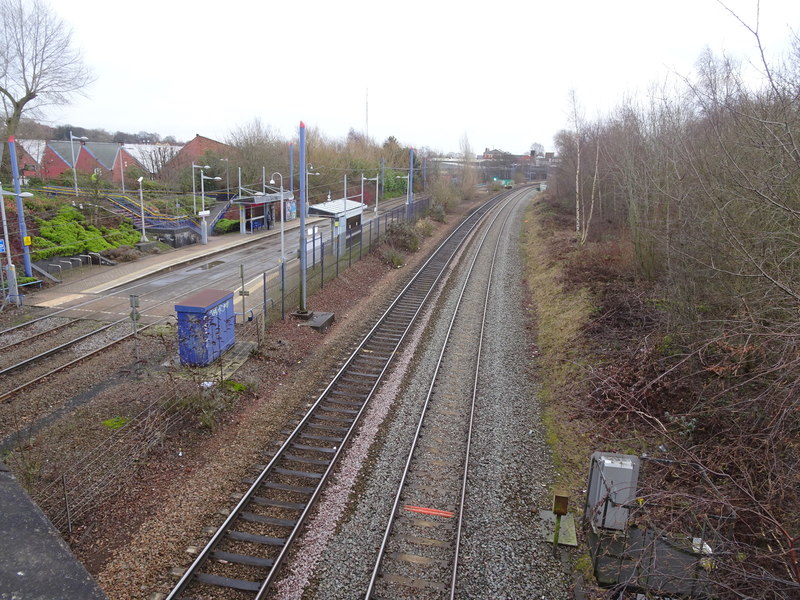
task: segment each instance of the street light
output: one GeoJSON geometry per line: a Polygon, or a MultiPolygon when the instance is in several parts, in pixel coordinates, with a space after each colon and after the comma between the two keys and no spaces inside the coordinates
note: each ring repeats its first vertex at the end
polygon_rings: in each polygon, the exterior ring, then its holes
{"type": "Polygon", "coordinates": [[[139,184],[139,190],[141,213],[141,228],[142,230],[141,243],[148,242],[145,232],[145,220],[143,198],[143,187],[142,189],[143,176],[140,176],[137,180],[139,184]]]}
{"type": "Polygon", "coordinates": [[[229,195],[230,191],[229,172],[229,159],[227,158],[219,158],[220,162],[224,161],[226,164],[226,191],[229,195]]]}
{"type": "MultiPolygon", "coordinates": [[[[16,273],[11,256],[11,251],[8,234],[5,207],[5,202],[2,196],[17,196],[16,193],[3,191],[0,185],[0,212],[2,216],[3,240],[7,260],[6,271],[8,283],[8,291],[6,298],[13,297],[16,304],[20,307],[21,303],[17,285],[16,273]]],[[[29,192],[23,192],[18,195],[21,198],[28,198],[34,195],[29,192]]]]}
{"type": "Polygon", "coordinates": [[[217,176],[217,177],[206,176],[203,169],[210,167],[206,166],[201,168],[200,172],[201,186],[201,204],[202,208],[199,214],[202,218],[201,243],[204,245],[208,243],[208,237],[206,216],[209,216],[209,211],[206,211],[204,202],[205,198],[204,193],[204,181],[206,180],[221,181],[221,177],[217,176]]]}
{"type": "Polygon", "coordinates": [[[283,181],[282,174],[275,172],[271,176],[270,185],[275,185],[274,175],[280,176],[280,190],[281,230],[280,234],[281,246],[281,262],[285,262],[284,239],[284,225],[285,215],[284,202],[283,181]]]}
{"type": "Polygon", "coordinates": [[[191,166],[192,168],[192,175],[193,197],[193,214],[197,214],[196,203],[196,192],[195,177],[194,172],[195,174],[195,169],[210,169],[210,166],[206,165],[204,166],[200,165],[196,165],[192,162],[191,166]]]}
{"type": "Polygon", "coordinates": [[[73,135],[72,130],[69,133],[70,138],[70,142],[72,162],[73,177],[74,183],[74,188],[75,196],[78,196],[77,171],[75,162],[74,141],[88,141],[88,137],[80,136],[82,137],[77,137],[73,135]]]}
{"type": "Polygon", "coordinates": [[[301,207],[301,213],[302,211],[307,218],[308,214],[308,203],[309,205],[308,197],[309,185],[308,180],[308,176],[313,175],[318,176],[322,174],[318,172],[313,172],[313,165],[309,163],[307,166],[305,179],[306,187],[306,198],[301,207]]]}
{"type": "Polygon", "coordinates": [[[362,172],[361,185],[361,199],[362,205],[364,202],[364,181],[375,181],[376,185],[376,191],[374,211],[377,215],[378,209],[378,204],[379,182],[379,177],[377,173],[375,178],[366,178],[362,172]]]}
{"type": "Polygon", "coordinates": [[[203,167],[200,172],[201,184],[201,210],[205,212],[204,195],[204,180],[218,181],[222,181],[222,178],[218,176],[214,177],[205,175],[203,169],[208,167],[203,167]]]}

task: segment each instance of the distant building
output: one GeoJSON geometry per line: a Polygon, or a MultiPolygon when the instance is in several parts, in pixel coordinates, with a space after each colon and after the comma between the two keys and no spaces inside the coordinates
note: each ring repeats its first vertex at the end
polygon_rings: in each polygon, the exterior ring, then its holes
{"type": "Polygon", "coordinates": [[[98,172],[103,178],[120,184],[124,173],[127,182],[129,170],[134,169],[151,177],[158,175],[158,171],[171,159],[180,152],[181,146],[162,144],[126,144],[111,142],[103,142],[56,140],[49,141],[35,140],[18,140],[22,150],[21,159],[23,175],[40,177],[45,180],[58,178],[73,167],[73,159],[76,172],[87,174],[98,172]]]}
{"type": "Polygon", "coordinates": [[[227,157],[233,154],[235,150],[234,147],[197,134],[194,138],[183,146],[180,150],[164,167],[164,176],[168,177],[184,169],[188,168],[193,164],[201,164],[201,159],[207,153],[211,153],[221,157],[227,157]]]}

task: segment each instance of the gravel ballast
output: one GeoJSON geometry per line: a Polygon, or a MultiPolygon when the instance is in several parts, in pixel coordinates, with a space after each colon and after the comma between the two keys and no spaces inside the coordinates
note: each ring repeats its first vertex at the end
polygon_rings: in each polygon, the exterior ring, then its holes
{"type": "MultiPolygon", "coordinates": [[[[552,547],[540,539],[537,508],[549,508],[553,466],[543,435],[530,349],[534,333],[528,321],[519,246],[519,223],[528,201],[516,201],[507,231],[503,234],[492,284],[483,353],[461,551],[459,561],[458,598],[568,598],[568,583],[560,561],[552,557],[552,547]]],[[[328,496],[320,503],[317,519],[308,524],[306,537],[321,545],[317,531],[331,531],[340,514],[345,515],[333,534],[327,533],[325,550],[312,559],[304,546],[296,553],[300,558],[290,565],[294,574],[281,582],[279,598],[363,598],[416,423],[461,284],[464,259],[444,289],[436,309],[425,316],[426,331],[419,329],[401,357],[389,382],[380,391],[372,410],[364,419],[378,441],[369,454],[364,448],[350,452],[343,462],[351,482],[361,459],[368,466],[352,485],[347,505],[343,507],[341,488],[337,490],[338,501],[330,504],[328,496]],[[406,375],[401,385],[397,380],[401,373],[406,375]],[[375,421],[389,415],[381,426],[375,421]],[[303,593],[304,581],[312,582],[303,593]],[[305,564],[314,559],[316,566],[305,564]]]]}

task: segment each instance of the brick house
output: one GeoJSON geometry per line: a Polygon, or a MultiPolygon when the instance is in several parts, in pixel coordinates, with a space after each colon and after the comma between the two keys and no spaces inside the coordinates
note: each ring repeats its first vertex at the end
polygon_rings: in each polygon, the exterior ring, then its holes
{"type": "Polygon", "coordinates": [[[235,151],[234,147],[200,135],[196,134],[195,138],[186,143],[180,150],[165,166],[163,170],[163,175],[168,178],[176,175],[181,171],[190,167],[192,163],[196,164],[200,164],[204,155],[210,153],[222,157],[231,157],[235,151]]]}

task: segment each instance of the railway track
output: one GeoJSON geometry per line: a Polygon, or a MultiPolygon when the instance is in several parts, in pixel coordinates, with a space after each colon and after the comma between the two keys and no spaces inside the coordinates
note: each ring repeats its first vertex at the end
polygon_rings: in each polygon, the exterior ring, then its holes
{"type": "Polygon", "coordinates": [[[378,598],[455,598],[458,561],[472,432],[479,378],[484,327],[494,266],[502,233],[511,212],[505,204],[499,206],[476,243],[429,386],[397,490],[366,593],[367,600],[378,598]],[[475,268],[479,261],[483,263],[483,268],[475,268]]]}
{"type": "Polygon", "coordinates": [[[455,255],[486,213],[505,196],[501,195],[472,214],[450,235],[421,267],[350,356],[257,477],[250,481],[249,488],[173,588],[166,600],[193,597],[204,588],[225,588],[253,593],[258,600],[266,596],[316,500],[400,346],[455,255]]]}

